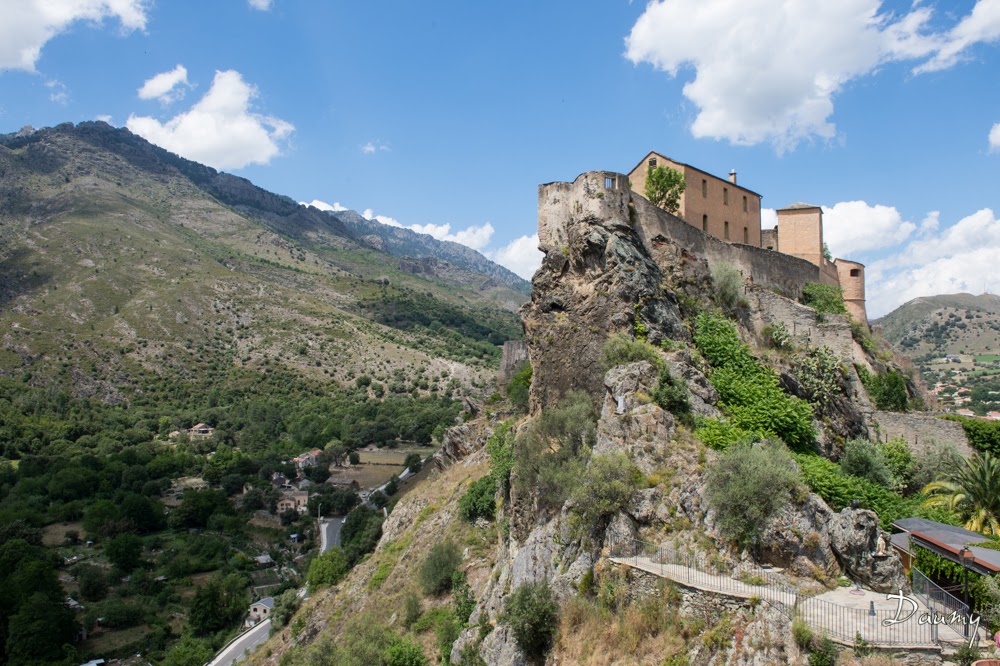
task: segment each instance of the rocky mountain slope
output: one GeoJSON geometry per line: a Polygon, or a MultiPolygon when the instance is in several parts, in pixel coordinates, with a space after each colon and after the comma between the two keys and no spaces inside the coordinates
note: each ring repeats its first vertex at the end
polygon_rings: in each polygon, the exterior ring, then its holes
{"type": "Polygon", "coordinates": [[[524,299],[524,281],[472,251],[403,230],[376,230],[350,212],[329,214],[266,191],[242,179],[178,157],[126,131],[100,123],[82,123],[0,136],[0,374],[29,378],[35,384],[58,382],[81,394],[117,400],[147,372],[197,377],[231,365],[265,368],[270,362],[285,365],[305,375],[347,381],[369,371],[390,382],[396,373],[424,373],[470,385],[496,368],[503,340],[521,336],[514,310],[524,299]]]}
{"type": "MultiPolygon", "coordinates": [[[[745,281],[734,266],[772,258],[698,237],[699,253],[681,236],[666,232],[683,224],[627,190],[612,190],[613,175],[592,172],[539,196],[552,204],[540,218],[540,239],[545,258],[533,281],[532,300],[522,310],[532,369],[530,416],[513,419],[499,406],[489,406],[473,420],[448,432],[438,476],[394,507],[375,555],[333,589],[322,591],[307,603],[290,628],[277,633],[250,664],[361,664],[339,649],[376,635],[417,643],[434,664],[746,664],[801,663],[819,645],[792,633],[789,610],[755,596],[735,600],[646,574],[612,559],[619,555],[681,556],[731,580],[769,580],[805,595],[821,594],[852,581],[882,592],[908,587],[902,566],[880,524],[915,507],[892,493],[856,482],[846,499],[830,492],[844,477],[835,462],[848,438],[875,437],[878,415],[859,375],[899,372],[891,357],[844,317],[820,313],[795,301],[794,284],[780,270],[745,281]],[[736,432],[759,443],[748,450],[783,452],[782,437],[796,453],[777,467],[801,476],[778,513],[769,516],[753,539],[739,545],[713,496],[711,476],[728,459],[722,434],[736,432]],[[469,585],[446,594],[423,592],[418,584],[443,538],[459,544],[461,571],[469,585]],[[555,624],[537,596],[525,625],[523,590],[548,589],[559,607],[555,624]],[[469,506],[484,481],[496,516],[469,516],[469,506]],[[525,636],[540,625],[548,625],[552,639],[536,656],[525,636]],[[723,299],[725,272],[736,270],[739,287],[723,299]],[[825,381],[815,382],[817,358],[830,359],[825,381]],[[756,391],[754,401],[741,402],[740,391],[756,391]]],[[[854,635],[836,639],[852,646],[854,635]]],[[[781,493],[777,484],[763,496],[781,493]]]]}

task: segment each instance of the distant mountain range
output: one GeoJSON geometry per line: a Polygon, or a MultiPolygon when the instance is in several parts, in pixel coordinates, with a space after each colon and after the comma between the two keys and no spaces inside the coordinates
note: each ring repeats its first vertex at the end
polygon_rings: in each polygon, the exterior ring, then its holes
{"type": "Polygon", "coordinates": [[[257,365],[278,362],[306,373],[348,379],[364,371],[385,378],[420,367],[470,383],[498,362],[500,342],[522,334],[516,310],[527,299],[531,284],[467,247],[367,220],[352,211],[324,212],[255,186],[249,181],[179,157],[129,132],[98,121],[0,135],[0,356],[0,374],[31,376],[34,383],[60,378],[76,390],[116,397],[116,385],[142,371],[170,369],[187,376],[221,364],[257,365]]]}

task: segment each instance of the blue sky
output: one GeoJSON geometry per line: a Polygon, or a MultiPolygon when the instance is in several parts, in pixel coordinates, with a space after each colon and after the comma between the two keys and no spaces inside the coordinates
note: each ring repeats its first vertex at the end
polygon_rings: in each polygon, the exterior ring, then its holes
{"type": "Polygon", "coordinates": [[[761,193],[769,210],[802,200],[826,207],[826,237],[833,252],[868,265],[869,311],[875,317],[918,295],[1000,288],[1000,223],[997,219],[1000,166],[1000,0],[893,2],[873,0],[657,0],[653,2],[365,2],[286,0],[219,0],[208,3],[125,0],[5,0],[0,32],[0,132],[101,118],[192,159],[247,177],[259,185],[298,200],[350,208],[375,218],[466,243],[528,277],[539,259],[534,244],[537,185],[596,169],[627,171],[651,148],[719,175],[737,169],[741,184],[761,193]]]}

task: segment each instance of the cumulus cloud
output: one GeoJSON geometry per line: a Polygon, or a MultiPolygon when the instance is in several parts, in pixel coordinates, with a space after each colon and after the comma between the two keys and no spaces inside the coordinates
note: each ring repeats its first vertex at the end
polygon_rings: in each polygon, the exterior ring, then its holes
{"type": "Polygon", "coordinates": [[[761,208],[761,229],[773,229],[777,224],[777,214],[775,209],[761,208]]]}
{"type": "Polygon", "coordinates": [[[934,223],[927,220],[938,220],[937,212],[929,214],[920,228],[927,231],[887,256],[869,263],[866,273],[868,308],[870,317],[879,317],[915,297],[958,292],[980,293],[985,289],[996,289],[998,284],[983,282],[996,274],[996,259],[1000,254],[1000,221],[991,209],[982,209],[935,233],[934,223]]]}
{"type": "Polygon", "coordinates": [[[112,116],[105,114],[100,114],[95,116],[95,120],[104,122],[112,125],[112,116]]]}
{"type": "Polygon", "coordinates": [[[211,88],[194,106],[163,123],[152,117],[130,115],[125,125],[133,132],[162,147],[186,157],[220,169],[239,169],[251,164],[266,164],[281,152],[281,144],[295,130],[292,124],[278,118],[255,113],[250,110],[251,101],[258,95],[257,89],[244,81],[239,71],[230,70],[216,72],[211,88]]]}
{"type": "Polygon", "coordinates": [[[996,123],[992,127],[988,137],[989,144],[991,153],[992,152],[1000,151],[1000,123],[996,123]]]}
{"type": "Polygon", "coordinates": [[[55,2],[48,0],[23,0],[5,3],[3,19],[0,23],[0,69],[17,69],[33,72],[43,47],[48,41],[66,30],[75,22],[87,21],[99,24],[107,19],[118,20],[123,31],[144,30],[146,25],[146,2],[142,0],[62,0],[55,2]]]}
{"type": "Polygon", "coordinates": [[[332,205],[326,202],[316,199],[312,200],[314,201],[308,203],[304,202],[298,202],[304,206],[312,206],[322,211],[331,212],[338,212],[348,210],[347,208],[343,206],[338,202],[333,203],[332,205]]]}
{"type": "Polygon", "coordinates": [[[438,240],[455,242],[477,250],[483,250],[489,243],[495,231],[491,224],[487,222],[483,225],[471,225],[463,229],[458,230],[452,233],[452,226],[448,224],[405,225],[390,217],[375,214],[370,208],[363,211],[362,216],[369,220],[373,220],[389,226],[411,229],[416,232],[429,235],[438,240]]]}
{"type": "Polygon", "coordinates": [[[143,86],[139,88],[138,93],[139,98],[145,100],[156,99],[165,104],[182,99],[189,84],[187,78],[187,69],[179,64],[172,70],[157,74],[144,82],[143,86]]]}
{"type": "Polygon", "coordinates": [[[253,8],[260,11],[267,11],[271,9],[272,5],[272,0],[248,0],[248,4],[253,8]]]}
{"type": "Polygon", "coordinates": [[[537,233],[529,236],[525,235],[515,239],[500,249],[485,253],[491,260],[505,267],[526,280],[530,280],[540,265],[544,255],[538,248],[539,240],[537,233]]]}
{"type": "Polygon", "coordinates": [[[914,223],[904,220],[896,208],[877,204],[872,206],[863,201],[839,202],[832,207],[823,207],[823,236],[832,253],[838,257],[848,258],[860,253],[894,246],[906,240],[918,228],[914,223]]]}
{"type": "Polygon", "coordinates": [[[806,0],[653,0],[636,22],[626,40],[626,57],[635,63],[647,63],[673,77],[687,67],[695,73],[682,92],[698,109],[690,131],[695,137],[721,139],[745,146],[769,141],[781,152],[813,137],[830,138],[837,132],[831,120],[835,96],[851,81],[874,72],[882,63],[927,58],[914,72],[951,67],[972,44],[996,39],[1000,25],[1000,0],[979,0],[971,13],[946,33],[931,33],[932,8],[919,6],[900,16],[882,11],[882,0],[844,0],[822,3],[806,0]]]}

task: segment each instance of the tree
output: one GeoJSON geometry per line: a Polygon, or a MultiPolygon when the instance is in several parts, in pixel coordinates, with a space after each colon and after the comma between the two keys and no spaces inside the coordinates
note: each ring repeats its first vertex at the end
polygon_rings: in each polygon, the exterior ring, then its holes
{"type": "Polygon", "coordinates": [[[859,477],[884,487],[891,488],[893,484],[893,476],[883,450],[878,444],[865,439],[860,440],[850,440],[845,445],[843,455],[840,460],[841,468],[844,473],[859,477]]]}
{"type": "Polygon", "coordinates": [[[72,643],[75,639],[77,627],[72,611],[62,602],[47,597],[44,593],[39,592],[32,595],[10,619],[6,646],[10,665],[22,665],[26,666],[41,663],[61,663],[64,656],[63,646],[72,643]]]}
{"type": "Polygon", "coordinates": [[[223,578],[217,575],[213,577],[204,585],[198,589],[192,601],[188,617],[192,628],[196,635],[201,636],[216,632],[229,626],[241,617],[247,605],[248,600],[246,592],[247,581],[241,574],[231,574],[223,578]]]}
{"type": "Polygon", "coordinates": [[[170,648],[160,666],[189,666],[193,664],[202,664],[207,663],[212,659],[214,652],[208,641],[195,638],[189,634],[185,634],[170,648]]]}
{"type": "Polygon", "coordinates": [[[407,455],[404,461],[404,466],[410,470],[411,474],[415,474],[419,472],[422,466],[422,459],[419,453],[414,452],[407,455]]]}
{"type": "Polygon", "coordinates": [[[504,609],[503,620],[510,626],[515,639],[522,651],[530,657],[539,658],[550,648],[557,627],[559,608],[547,580],[535,583],[526,583],[517,588],[507,601],[504,609]]]}
{"type": "Polygon", "coordinates": [[[430,595],[437,595],[449,590],[453,582],[453,574],[457,571],[462,559],[462,555],[458,546],[453,541],[444,541],[434,545],[420,568],[419,575],[420,582],[425,592],[430,595]]]}
{"type": "Polygon", "coordinates": [[[929,496],[923,504],[927,507],[942,507],[957,513],[966,519],[965,528],[973,531],[1000,535],[1000,460],[989,453],[983,453],[964,460],[952,467],[948,479],[932,482],[923,489],[929,496]]]}
{"type": "Polygon", "coordinates": [[[344,551],[339,547],[332,547],[331,549],[313,559],[310,565],[306,580],[312,590],[322,586],[333,585],[337,583],[348,573],[350,565],[344,551]]]}
{"type": "Polygon", "coordinates": [[[301,600],[296,589],[288,589],[278,596],[275,602],[274,610],[271,615],[272,626],[274,630],[280,629],[286,625],[300,605],[301,600]]]}
{"type": "Polygon", "coordinates": [[[673,214],[678,212],[680,195],[684,192],[686,185],[684,177],[681,172],[669,167],[655,167],[650,166],[647,171],[647,177],[644,194],[651,203],[673,214]]]}
{"type": "Polygon", "coordinates": [[[105,544],[105,554],[110,562],[118,569],[126,574],[132,571],[140,564],[143,547],[142,542],[136,535],[126,533],[114,537],[105,544]]]}

